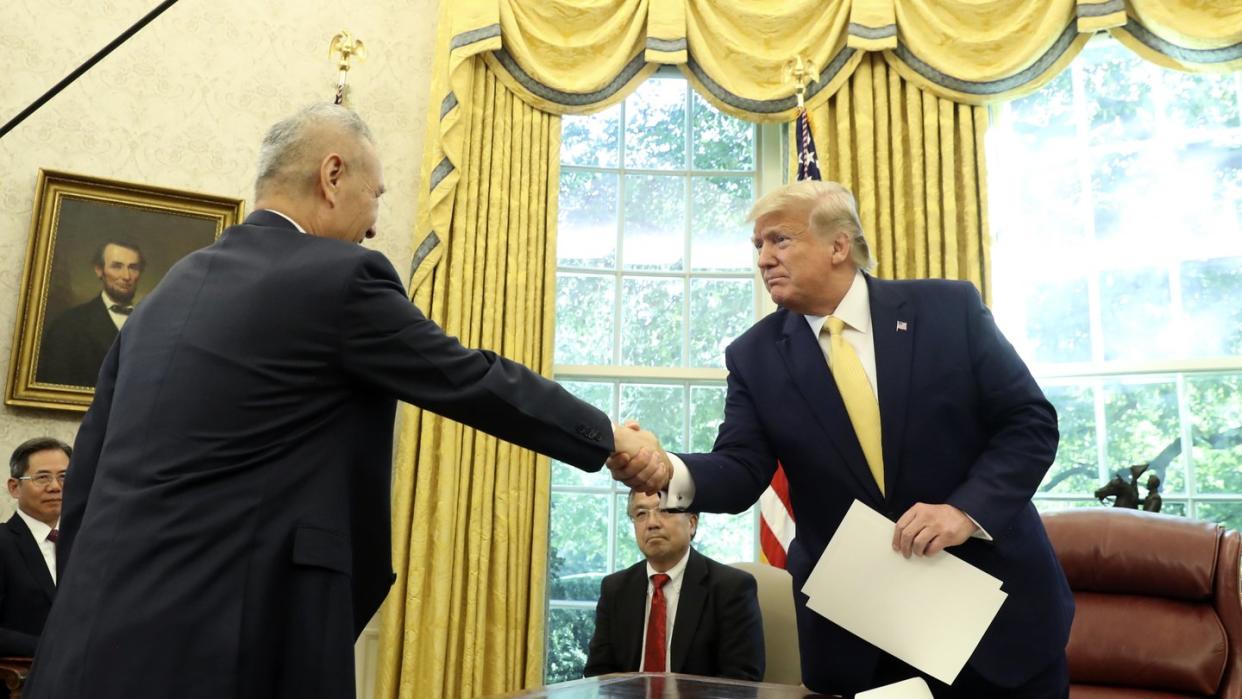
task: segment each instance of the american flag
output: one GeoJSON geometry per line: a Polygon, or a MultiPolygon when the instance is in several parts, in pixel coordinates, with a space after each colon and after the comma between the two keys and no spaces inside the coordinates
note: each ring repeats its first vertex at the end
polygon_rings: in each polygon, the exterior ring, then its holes
{"type": "MultiPolygon", "coordinates": [[[[770,485],[760,497],[760,546],[763,559],[773,566],[785,568],[789,546],[795,535],[795,525],[790,502],[789,483],[782,466],[778,463],[776,472],[770,485]]],[[[796,120],[798,180],[822,180],[806,107],[801,107],[796,120]]]]}

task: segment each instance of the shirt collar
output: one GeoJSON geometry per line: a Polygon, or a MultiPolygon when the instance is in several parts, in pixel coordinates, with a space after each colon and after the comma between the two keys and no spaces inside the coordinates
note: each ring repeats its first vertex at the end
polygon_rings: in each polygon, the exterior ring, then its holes
{"type": "MultiPolygon", "coordinates": [[[[669,576],[670,580],[666,584],[666,586],[671,585],[679,581],[686,568],[690,552],[690,547],[687,547],[687,551],[680,560],[680,561],[671,568],[663,573],[669,576]]],[[[648,580],[654,575],[661,572],[654,569],[651,564],[647,561],[647,574],[648,580]]]]}
{"type": "Polygon", "coordinates": [[[31,532],[36,542],[40,543],[47,539],[47,537],[53,527],[41,521],[34,518],[27,514],[18,507],[17,513],[23,520],[31,532]]]}
{"type": "Polygon", "coordinates": [[[268,208],[266,210],[283,218],[291,224],[300,232],[304,234],[306,233],[305,229],[289,216],[277,210],[268,208]]]}
{"type": "MultiPolygon", "coordinates": [[[[871,318],[869,300],[869,290],[863,274],[861,270],[857,270],[849,288],[847,292],[831,316],[841,319],[847,327],[866,335],[871,335],[871,318]]],[[[818,337],[828,316],[824,315],[806,315],[805,317],[814,335],[818,337]]]]}

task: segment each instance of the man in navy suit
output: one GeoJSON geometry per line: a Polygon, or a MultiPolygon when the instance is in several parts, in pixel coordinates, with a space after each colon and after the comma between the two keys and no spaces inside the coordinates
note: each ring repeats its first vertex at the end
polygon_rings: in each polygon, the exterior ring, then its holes
{"type": "MultiPolygon", "coordinates": [[[[335,699],[354,696],[353,642],[392,584],[389,513],[393,422],[398,398],[586,470],[597,470],[615,449],[641,455],[638,432],[615,435],[606,415],[528,369],[491,352],[465,348],[414,307],[387,257],[358,245],[375,234],[383,175],[371,132],[357,115],[341,106],[316,105],[272,126],[260,147],[255,212],[212,245],[180,259],[130,317],[103,363],[93,403],[80,428],[66,485],[58,554],[60,584],[25,693],[31,699],[167,697],[270,699],[335,699]]],[[[651,485],[639,470],[625,476],[631,485],[651,485]]]]}
{"type": "MultiPolygon", "coordinates": [[[[945,549],[1001,580],[1007,599],[952,688],[928,678],[937,696],[1055,697],[1068,694],[1068,677],[1064,650],[1073,614],[1073,598],[1030,498],[1054,460],[1058,439],[1056,414],[970,283],[943,280],[879,281],[864,272],[873,265],[851,193],[837,183],[800,181],[763,197],[751,211],[759,269],[778,311],[759,321],[727,348],[728,388],[724,419],[711,453],[672,456],[667,506],[738,513],[753,504],[770,481],[779,459],[787,473],[797,532],[789,551],[788,568],[794,579],[804,684],[823,693],[852,693],[914,676],[918,672],[806,608],[801,587],[855,499],[895,520],[892,547],[906,555],[934,556],[945,549]]],[[[658,451],[634,461],[614,456],[609,466],[627,471],[662,461],[658,451]]]]}
{"type": "Polygon", "coordinates": [[[38,437],[24,442],[15,449],[10,459],[9,493],[16,500],[17,510],[4,527],[5,532],[0,534],[0,656],[32,656],[55,596],[55,550],[62,499],[62,488],[72,451],[68,444],[51,437],[38,437]]]}
{"type": "Polygon", "coordinates": [[[636,541],[645,559],[603,578],[596,613],[596,624],[583,676],[620,672],[671,672],[757,681],[762,680],[765,667],[763,629],[755,579],[749,573],[718,562],[698,552],[690,545],[697,531],[697,513],[660,509],[658,495],[631,491],[626,511],[634,527],[636,541]]]}
{"type": "Polygon", "coordinates": [[[37,378],[40,382],[93,387],[103,360],[121,328],[133,310],[137,286],[146,264],[141,249],[133,242],[109,239],[96,250],[93,267],[102,287],[101,294],[63,312],[50,324],[43,341],[37,367],[37,378]]]}

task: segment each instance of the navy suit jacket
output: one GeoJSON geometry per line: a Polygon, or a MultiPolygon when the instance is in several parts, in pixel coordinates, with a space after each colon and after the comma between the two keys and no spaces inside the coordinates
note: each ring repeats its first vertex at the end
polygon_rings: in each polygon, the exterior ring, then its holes
{"type": "MultiPolygon", "coordinates": [[[[18,514],[14,513],[11,518],[0,530],[0,656],[32,657],[55,595],[55,586],[42,553],[26,523],[18,514]]],[[[1,689],[0,695],[7,696],[1,689]]]]}
{"type": "Polygon", "coordinates": [[[45,334],[37,364],[36,377],[39,382],[94,387],[105,356],[118,334],[118,330],[101,297],[97,295],[84,303],[67,310],[55,319],[45,334]]]}
{"type": "MultiPolygon", "coordinates": [[[[678,599],[670,650],[669,672],[761,681],[766,667],[762,622],[755,579],[748,573],[714,561],[691,548],[678,599]]],[[[645,560],[604,578],[596,612],[596,623],[583,676],[639,671],[641,665],[648,582],[645,560]]]]}
{"type": "Polygon", "coordinates": [[[150,697],[353,698],[353,641],[383,600],[392,582],[389,512],[393,423],[398,398],[587,470],[599,470],[613,445],[608,416],[527,369],[490,352],[464,348],[410,303],[394,268],[382,254],[342,241],[302,234],[277,214],[258,210],[211,245],[180,260],[129,318],[104,362],[92,405],[80,427],[65,488],[58,551],[60,585],[25,695],[33,699],[150,697]]]}
{"type": "Polygon", "coordinates": [[[845,693],[868,689],[879,650],[806,608],[801,587],[855,498],[894,520],[916,503],[950,503],[970,515],[995,539],[991,542],[973,538],[949,551],[1002,580],[1009,596],[968,663],[979,673],[1001,686],[1016,686],[1047,665],[1065,647],[1073,613],[1072,595],[1030,498],[1055,458],[1058,439],[1056,414],[970,283],[941,280],[883,281],[867,276],[874,342],[886,490],[883,496],[871,475],[821,348],[803,316],[782,309],[758,322],[727,348],[728,388],[724,419],[711,454],[683,455],[695,482],[694,508],[705,511],[740,512],[751,505],[769,483],[779,458],[787,474],[797,531],[786,564],[794,580],[804,683],[816,691],[845,693]]]}

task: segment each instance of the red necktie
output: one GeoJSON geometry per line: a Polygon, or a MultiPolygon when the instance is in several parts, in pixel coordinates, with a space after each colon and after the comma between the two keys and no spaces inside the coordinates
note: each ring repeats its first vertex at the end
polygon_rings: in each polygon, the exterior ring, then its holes
{"type": "Polygon", "coordinates": [[[667,624],[666,599],[662,588],[670,579],[669,575],[661,573],[650,576],[653,587],[651,605],[647,627],[645,649],[642,670],[646,672],[665,672],[667,624]]]}
{"type": "Polygon", "coordinates": [[[46,538],[49,541],[56,543],[58,538],[58,533],[59,535],[58,529],[51,529],[49,533],[46,538]]]}

